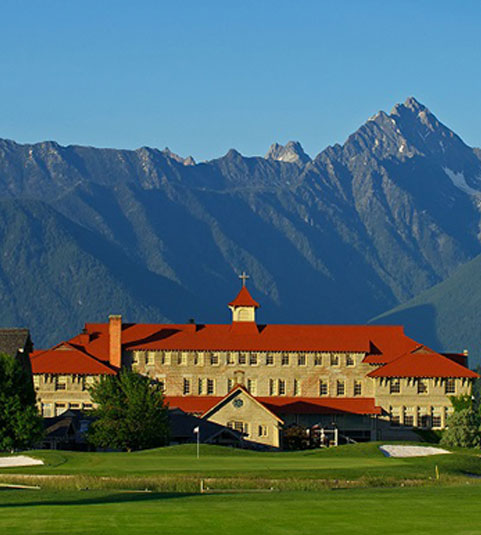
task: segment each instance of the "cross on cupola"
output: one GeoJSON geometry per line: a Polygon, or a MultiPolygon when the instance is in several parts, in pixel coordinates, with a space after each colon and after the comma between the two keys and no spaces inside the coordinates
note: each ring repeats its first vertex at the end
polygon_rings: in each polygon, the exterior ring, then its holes
{"type": "Polygon", "coordinates": [[[245,270],[243,273],[239,275],[239,279],[243,280],[242,281],[242,286],[245,287],[246,285],[246,281],[251,277],[245,273],[245,270]]]}
{"type": "Polygon", "coordinates": [[[229,305],[232,312],[232,322],[244,322],[255,323],[255,312],[259,305],[252,297],[246,286],[246,281],[251,277],[244,272],[238,276],[242,281],[242,286],[237,296],[229,305]]]}

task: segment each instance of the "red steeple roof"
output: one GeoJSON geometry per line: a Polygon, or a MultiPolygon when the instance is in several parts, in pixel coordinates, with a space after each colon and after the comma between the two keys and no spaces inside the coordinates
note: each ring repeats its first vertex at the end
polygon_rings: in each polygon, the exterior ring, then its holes
{"type": "Polygon", "coordinates": [[[252,307],[259,308],[260,306],[252,297],[246,286],[243,286],[239,292],[237,296],[233,301],[229,303],[229,306],[236,307],[252,307]]]}

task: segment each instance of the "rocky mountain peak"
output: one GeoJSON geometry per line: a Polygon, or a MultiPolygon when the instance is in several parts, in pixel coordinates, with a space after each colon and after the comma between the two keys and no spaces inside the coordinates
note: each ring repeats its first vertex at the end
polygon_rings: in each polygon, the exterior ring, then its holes
{"type": "Polygon", "coordinates": [[[278,143],[272,144],[264,158],[268,159],[292,163],[304,164],[312,160],[304,151],[301,144],[297,141],[290,141],[284,146],[278,143]]]}
{"type": "Polygon", "coordinates": [[[430,112],[423,104],[418,101],[413,97],[408,97],[404,103],[399,103],[395,105],[391,111],[391,116],[396,115],[400,116],[407,113],[411,115],[418,115],[424,112],[430,112]]]}
{"type": "Polygon", "coordinates": [[[167,147],[166,147],[161,151],[163,155],[176,161],[184,165],[195,165],[196,162],[192,156],[188,156],[187,158],[184,158],[173,152],[167,147]]]}

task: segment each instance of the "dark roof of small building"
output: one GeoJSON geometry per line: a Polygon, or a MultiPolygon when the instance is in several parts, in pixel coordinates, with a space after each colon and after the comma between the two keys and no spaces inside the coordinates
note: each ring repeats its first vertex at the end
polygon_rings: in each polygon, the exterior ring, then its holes
{"type": "Polygon", "coordinates": [[[25,351],[30,350],[31,343],[29,330],[25,328],[4,328],[0,330],[0,353],[5,353],[12,356],[16,356],[19,349],[25,351]]]}
{"type": "Polygon", "coordinates": [[[77,409],[70,409],[58,416],[45,418],[43,420],[46,438],[65,438],[74,433],[80,426],[80,422],[83,420],[93,421],[92,416],[86,414],[82,411],[77,409]]]}
{"type": "Polygon", "coordinates": [[[179,408],[169,409],[169,416],[171,436],[172,440],[190,438],[194,441],[196,437],[193,430],[198,427],[200,432],[200,442],[207,442],[222,433],[227,431],[235,439],[242,441],[242,435],[238,432],[216,423],[188,414],[179,408]]]}

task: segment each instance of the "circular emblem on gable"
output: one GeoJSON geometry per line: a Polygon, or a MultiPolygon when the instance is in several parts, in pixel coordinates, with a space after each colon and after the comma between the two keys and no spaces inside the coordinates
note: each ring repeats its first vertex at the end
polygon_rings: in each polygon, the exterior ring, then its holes
{"type": "Polygon", "coordinates": [[[242,407],[244,403],[242,399],[238,398],[236,398],[233,402],[233,406],[236,408],[240,408],[242,407]]]}

